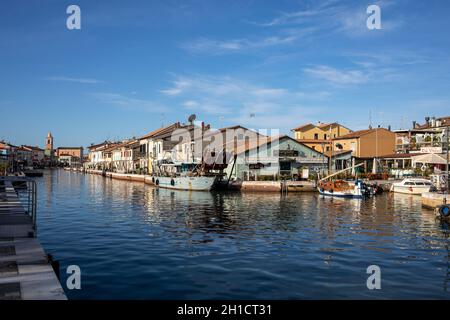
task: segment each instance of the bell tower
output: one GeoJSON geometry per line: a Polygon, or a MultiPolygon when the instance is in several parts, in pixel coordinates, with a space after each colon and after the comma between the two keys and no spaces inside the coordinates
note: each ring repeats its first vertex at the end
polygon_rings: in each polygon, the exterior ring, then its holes
{"type": "Polygon", "coordinates": [[[53,151],[53,137],[51,133],[52,132],[49,132],[46,138],[46,145],[45,150],[47,154],[51,155],[53,151]]]}

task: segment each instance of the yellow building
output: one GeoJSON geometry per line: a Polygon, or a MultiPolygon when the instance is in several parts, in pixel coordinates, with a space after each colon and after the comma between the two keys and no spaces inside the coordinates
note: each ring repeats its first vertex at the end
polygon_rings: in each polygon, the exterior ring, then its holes
{"type": "Polygon", "coordinates": [[[298,127],[293,129],[295,139],[304,144],[322,153],[330,151],[331,147],[331,140],[348,134],[352,132],[350,129],[338,123],[322,123],[320,122],[316,125],[309,123],[298,127]]]}

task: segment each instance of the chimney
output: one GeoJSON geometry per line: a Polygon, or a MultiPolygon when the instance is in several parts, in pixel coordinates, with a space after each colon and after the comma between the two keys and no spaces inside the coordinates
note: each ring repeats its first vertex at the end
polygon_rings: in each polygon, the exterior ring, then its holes
{"type": "Polygon", "coordinates": [[[429,125],[430,119],[430,117],[425,117],[425,121],[427,125],[429,125]]]}
{"type": "Polygon", "coordinates": [[[391,125],[388,125],[388,130],[391,131],[391,125]]]}
{"type": "Polygon", "coordinates": [[[417,123],[418,122],[414,121],[411,123],[413,124],[412,127],[414,129],[417,127],[417,123]]]}

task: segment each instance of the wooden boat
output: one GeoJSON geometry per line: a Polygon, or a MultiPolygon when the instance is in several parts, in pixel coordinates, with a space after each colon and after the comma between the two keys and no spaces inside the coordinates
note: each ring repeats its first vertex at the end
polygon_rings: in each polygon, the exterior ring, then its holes
{"type": "Polygon", "coordinates": [[[341,180],[331,180],[329,181],[320,181],[318,184],[318,189],[320,194],[330,196],[338,197],[361,198],[366,194],[366,192],[363,181],[357,180],[356,182],[352,182],[341,180]]]}
{"type": "Polygon", "coordinates": [[[327,196],[339,197],[354,198],[360,198],[370,195],[370,191],[365,184],[361,180],[351,181],[339,180],[341,179],[335,180],[331,179],[331,178],[344,172],[363,165],[365,164],[361,164],[342,170],[341,170],[318,181],[317,188],[320,194],[327,196]]]}
{"type": "Polygon", "coordinates": [[[405,178],[401,182],[393,183],[391,187],[390,191],[399,193],[415,195],[420,195],[424,193],[432,191],[434,187],[430,180],[425,179],[421,178],[405,178]]]}

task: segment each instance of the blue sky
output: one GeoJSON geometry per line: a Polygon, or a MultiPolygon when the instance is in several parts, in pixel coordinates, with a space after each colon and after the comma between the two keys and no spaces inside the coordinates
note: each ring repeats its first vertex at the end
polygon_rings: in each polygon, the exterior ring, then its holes
{"type": "Polygon", "coordinates": [[[121,139],[144,134],[164,124],[185,120],[191,113],[215,127],[240,124],[253,128],[277,128],[286,133],[295,126],[309,122],[339,121],[354,130],[367,128],[370,114],[374,125],[391,125],[394,129],[410,127],[412,120],[422,121],[425,116],[444,116],[450,114],[450,36],[449,2],[445,0],[416,1],[412,0],[361,1],[311,0],[293,1],[111,1],[45,1],[1,0],[0,5],[0,138],[16,144],[43,145],[48,130],[54,134],[56,146],[87,145],[107,139],[121,139]],[[67,30],[66,25],[66,7],[75,3],[81,7],[81,30],[67,30]],[[381,7],[382,30],[370,30],[366,28],[367,8],[372,3],[381,7]]]}

